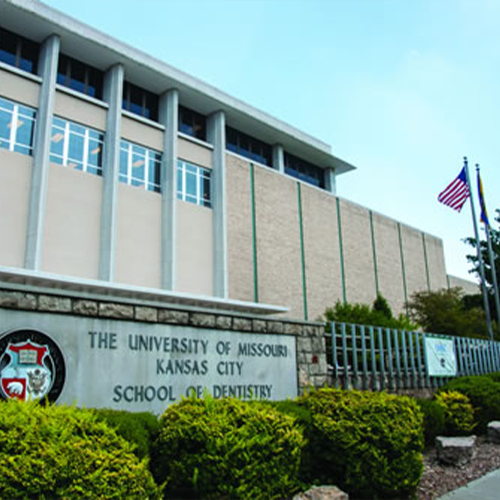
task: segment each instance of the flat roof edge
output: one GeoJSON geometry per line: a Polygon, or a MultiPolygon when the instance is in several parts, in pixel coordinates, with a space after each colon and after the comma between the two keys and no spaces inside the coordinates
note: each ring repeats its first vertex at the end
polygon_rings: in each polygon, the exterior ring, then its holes
{"type": "Polygon", "coordinates": [[[23,286],[44,289],[46,293],[59,294],[68,294],[92,296],[98,300],[109,301],[131,300],[157,304],[162,307],[169,308],[200,308],[212,311],[231,313],[259,315],[270,315],[286,313],[290,309],[282,306],[227,299],[177,292],[173,292],[144,287],[112,283],[96,280],[62,276],[44,272],[38,272],[22,269],[0,266],[0,288],[23,286]]]}
{"type": "Polygon", "coordinates": [[[191,90],[205,95],[224,106],[224,105],[280,131],[303,143],[329,154],[332,152],[330,145],[271,115],[250,105],[239,99],[228,94],[214,86],[209,84],[150,55],[96,29],[64,13],[37,0],[1,0],[4,2],[41,18],[92,43],[99,45],[121,56],[131,60],[135,63],[144,66],[173,80],[187,87],[191,90]]]}

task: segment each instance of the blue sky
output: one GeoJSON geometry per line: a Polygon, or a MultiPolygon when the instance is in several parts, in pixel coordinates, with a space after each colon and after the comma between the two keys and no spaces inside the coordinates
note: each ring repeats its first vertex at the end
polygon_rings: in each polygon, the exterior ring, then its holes
{"type": "Polygon", "coordinates": [[[490,218],[500,205],[500,34],[500,0],[98,0],[44,0],[50,5],[219,88],[330,144],[335,155],[359,168],[338,180],[338,195],[443,238],[448,273],[470,279],[465,255],[473,250],[461,241],[473,233],[469,204],[459,214],[437,202],[437,195],[461,170],[464,155],[468,155],[472,174],[475,162],[480,164],[490,218]]]}

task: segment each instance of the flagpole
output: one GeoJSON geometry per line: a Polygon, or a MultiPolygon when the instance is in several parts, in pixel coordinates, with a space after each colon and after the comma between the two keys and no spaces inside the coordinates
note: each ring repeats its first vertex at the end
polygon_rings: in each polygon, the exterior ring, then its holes
{"type": "Polygon", "coordinates": [[[466,173],[467,187],[468,185],[470,196],[470,203],[476,242],[477,256],[479,265],[481,285],[483,296],[488,332],[491,340],[493,340],[493,335],[491,323],[491,317],[484,274],[484,267],[480,247],[480,241],[476,217],[473,196],[473,191],[471,187],[467,156],[464,159],[464,165],[466,173]]]}
{"type": "Polygon", "coordinates": [[[485,230],[487,238],[488,251],[493,281],[495,301],[495,305],[497,314],[497,324],[500,334],[500,299],[498,285],[496,270],[494,254],[493,253],[491,239],[490,228],[488,224],[485,224],[485,230]]]}

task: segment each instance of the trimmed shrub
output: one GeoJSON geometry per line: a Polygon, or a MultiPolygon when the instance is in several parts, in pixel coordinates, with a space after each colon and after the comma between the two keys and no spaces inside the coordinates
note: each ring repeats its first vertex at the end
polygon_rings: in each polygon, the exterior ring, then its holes
{"type": "Polygon", "coordinates": [[[8,401],[0,403],[0,497],[5,499],[58,498],[114,499],[133,498],[156,499],[161,497],[159,489],[154,482],[145,461],[139,461],[132,451],[131,446],[104,423],[97,421],[92,411],[60,406],[43,406],[33,402],[8,401]]]}
{"type": "Polygon", "coordinates": [[[305,462],[309,464],[305,472],[311,482],[319,481],[337,485],[352,495],[360,497],[387,497],[407,495],[415,489],[423,471],[422,451],[423,439],[422,414],[416,402],[410,398],[394,396],[383,393],[360,392],[325,388],[307,394],[299,398],[299,402],[312,412],[312,424],[306,432],[309,442],[305,454],[305,462]]]}
{"type": "Polygon", "coordinates": [[[160,419],[160,432],[153,450],[152,464],[154,473],[160,482],[166,481],[168,491],[178,495],[199,496],[203,498],[260,499],[274,499],[286,496],[297,488],[297,477],[304,440],[302,434],[291,417],[281,414],[268,406],[254,402],[250,404],[231,398],[216,400],[209,396],[202,399],[191,397],[169,407],[160,419]]]}
{"type": "Polygon", "coordinates": [[[426,448],[434,446],[436,437],[445,434],[445,413],[443,407],[434,400],[426,399],[416,399],[417,402],[423,415],[424,433],[424,440],[426,448]]]}
{"type": "Polygon", "coordinates": [[[484,434],[486,432],[487,424],[491,421],[496,420],[500,420],[500,378],[499,374],[492,374],[483,376],[470,376],[458,378],[447,383],[440,391],[457,391],[467,396],[475,410],[475,420],[477,424],[476,432],[484,434]]]}
{"type": "Polygon", "coordinates": [[[95,409],[94,411],[98,420],[104,421],[107,425],[115,430],[118,435],[122,437],[130,443],[134,445],[134,453],[141,459],[149,456],[151,447],[158,434],[159,428],[159,422],[157,417],[151,413],[147,412],[130,412],[123,410],[101,409],[95,409]]]}
{"type": "Polygon", "coordinates": [[[474,416],[474,409],[467,396],[457,391],[443,391],[435,395],[435,401],[443,408],[445,416],[445,435],[452,436],[469,435],[475,427],[474,416]]]}

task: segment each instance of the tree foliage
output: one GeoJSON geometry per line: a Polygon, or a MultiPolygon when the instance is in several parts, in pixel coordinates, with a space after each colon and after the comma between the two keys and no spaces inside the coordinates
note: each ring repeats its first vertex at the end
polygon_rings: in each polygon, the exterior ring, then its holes
{"type": "MultiPolygon", "coordinates": [[[[486,239],[481,239],[480,244],[481,256],[483,261],[485,278],[488,290],[490,310],[493,312],[495,307],[494,302],[493,277],[492,267],[490,261],[487,243],[486,239]]],[[[500,280],[500,230],[491,227],[490,230],[492,248],[495,264],[496,275],[500,280]]],[[[477,256],[476,247],[476,238],[472,237],[463,239],[467,244],[474,248],[474,253],[466,256],[467,260],[471,265],[472,267],[469,272],[475,274],[480,279],[479,261],[477,256]]],[[[500,209],[497,209],[495,218],[493,219],[500,225],[500,209]]],[[[479,293],[476,300],[483,306],[482,298],[479,293]]]]}
{"type": "Polygon", "coordinates": [[[357,303],[353,304],[337,301],[334,307],[326,309],[324,316],[327,322],[342,322],[355,324],[377,326],[401,329],[409,330],[413,330],[417,329],[417,325],[413,324],[403,313],[395,318],[387,301],[382,295],[378,294],[372,306],[357,303]]]}
{"type": "Polygon", "coordinates": [[[460,336],[484,338],[489,338],[488,334],[484,310],[478,307],[467,308],[464,302],[463,293],[460,288],[452,288],[435,291],[428,291],[418,292],[414,294],[408,304],[412,320],[418,323],[424,331],[432,333],[460,336]]]}

